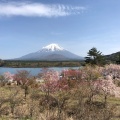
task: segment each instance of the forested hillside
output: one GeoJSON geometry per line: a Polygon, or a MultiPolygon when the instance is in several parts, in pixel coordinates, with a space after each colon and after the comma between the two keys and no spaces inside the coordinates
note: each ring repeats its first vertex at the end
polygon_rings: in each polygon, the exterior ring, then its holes
{"type": "Polygon", "coordinates": [[[105,55],[106,60],[110,62],[117,63],[119,63],[120,65],[120,52],[117,52],[109,55],[105,55]]]}

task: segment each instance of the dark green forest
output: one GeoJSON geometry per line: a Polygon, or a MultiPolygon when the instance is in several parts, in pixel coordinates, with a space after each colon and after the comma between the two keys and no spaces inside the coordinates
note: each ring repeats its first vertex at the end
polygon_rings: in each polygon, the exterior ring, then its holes
{"type": "Polygon", "coordinates": [[[4,60],[4,61],[1,65],[1,67],[12,67],[17,68],[28,67],[32,67],[30,68],[37,67],[35,68],[40,67],[73,67],[80,66],[84,64],[84,61],[18,61],[12,60],[14,61],[10,60],[4,60]]]}

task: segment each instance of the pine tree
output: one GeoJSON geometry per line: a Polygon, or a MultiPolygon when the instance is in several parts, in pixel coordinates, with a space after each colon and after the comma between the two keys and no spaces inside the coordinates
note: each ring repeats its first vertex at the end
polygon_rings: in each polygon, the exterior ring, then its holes
{"type": "Polygon", "coordinates": [[[94,47],[91,49],[90,49],[88,53],[86,54],[88,54],[86,58],[85,56],[86,61],[85,59],[86,64],[87,63],[94,65],[101,65],[105,64],[105,62],[104,58],[102,54],[103,53],[99,51],[94,47]]]}

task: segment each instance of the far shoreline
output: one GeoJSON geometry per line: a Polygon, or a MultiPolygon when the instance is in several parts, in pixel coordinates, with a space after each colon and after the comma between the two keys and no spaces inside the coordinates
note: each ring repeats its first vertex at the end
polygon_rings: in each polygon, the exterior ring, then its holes
{"type": "Polygon", "coordinates": [[[13,60],[5,60],[3,65],[1,66],[0,67],[13,68],[42,68],[57,67],[80,67],[85,65],[84,61],[21,61],[15,60],[17,61],[13,60]]]}

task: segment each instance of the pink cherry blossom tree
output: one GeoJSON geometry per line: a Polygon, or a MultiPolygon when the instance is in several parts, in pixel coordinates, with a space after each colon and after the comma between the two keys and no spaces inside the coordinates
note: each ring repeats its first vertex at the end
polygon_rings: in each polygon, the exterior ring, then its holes
{"type": "Polygon", "coordinates": [[[3,76],[5,80],[5,81],[12,82],[14,78],[14,74],[12,74],[9,72],[5,72],[3,75],[3,76]]]}
{"type": "Polygon", "coordinates": [[[25,70],[20,70],[22,71],[17,71],[17,72],[14,76],[14,81],[17,81],[17,85],[20,85],[23,90],[24,88],[24,93],[25,99],[27,94],[28,94],[28,84],[30,80],[31,77],[30,72],[29,72],[25,70]]]}
{"type": "Polygon", "coordinates": [[[63,90],[66,90],[68,87],[67,82],[63,81],[65,80],[60,80],[59,73],[59,72],[53,70],[47,69],[43,69],[41,74],[40,74],[42,79],[44,80],[42,84],[41,82],[41,87],[40,87],[42,91],[44,91],[45,92],[48,97],[50,95],[48,94],[55,92],[63,90]]]}

